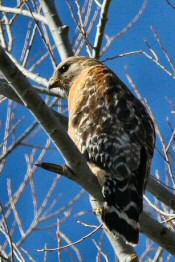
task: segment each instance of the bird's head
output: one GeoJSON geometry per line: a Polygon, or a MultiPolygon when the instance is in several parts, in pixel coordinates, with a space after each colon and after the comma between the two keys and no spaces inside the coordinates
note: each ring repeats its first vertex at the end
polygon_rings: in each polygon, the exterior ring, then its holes
{"type": "Polygon", "coordinates": [[[76,79],[83,71],[84,70],[90,67],[95,65],[100,64],[100,62],[94,59],[86,57],[81,56],[77,57],[70,57],[64,60],[59,64],[49,82],[48,89],[57,88],[62,97],[67,98],[71,87],[76,79]]]}

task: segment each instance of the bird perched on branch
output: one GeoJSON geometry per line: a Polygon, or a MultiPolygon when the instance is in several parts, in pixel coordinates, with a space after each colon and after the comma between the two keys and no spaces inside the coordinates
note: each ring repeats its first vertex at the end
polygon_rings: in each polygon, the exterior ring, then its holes
{"type": "Polygon", "coordinates": [[[144,106],[129,90],[123,82],[119,79],[115,73],[106,66],[97,60],[86,57],[70,57],[62,62],[57,68],[49,83],[49,88],[59,88],[64,97],[68,97],[69,117],[69,124],[68,133],[80,151],[85,156],[92,171],[96,175],[101,186],[104,199],[101,215],[103,222],[112,233],[116,236],[121,235],[127,243],[137,244],[139,239],[139,218],[143,208],[143,196],[146,184],[150,171],[155,143],[155,134],[153,122],[144,106]]]}

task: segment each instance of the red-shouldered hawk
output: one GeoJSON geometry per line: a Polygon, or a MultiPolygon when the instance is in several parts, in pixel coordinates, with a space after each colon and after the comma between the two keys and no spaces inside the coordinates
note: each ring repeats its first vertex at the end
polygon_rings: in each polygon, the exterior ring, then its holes
{"type": "Polygon", "coordinates": [[[70,57],[62,62],[57,69],[49,84],[49,88],[53,88],[58,87],[68,99],[69,115],[69,124],[68,133],[81,152],[85,156],[92,171],[96,175],[101,186],[104,199],[101,216],[103,221],[109,230],[115,235],[120,235],[129,243],[137,244],[139,237],[139,217],[143,209],[143,195],[147,179],[149,175],[151,166],[155,142],[155,135],[153,123],[147,111],[141,102],[133,95],[122,81],[117,76],[114,72],[97,60],[86,57],[70,57]]]}

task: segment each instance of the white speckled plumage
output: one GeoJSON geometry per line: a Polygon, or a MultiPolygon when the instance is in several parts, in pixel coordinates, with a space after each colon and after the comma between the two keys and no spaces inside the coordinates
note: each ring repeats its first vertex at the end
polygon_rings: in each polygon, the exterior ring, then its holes
{"type": "Polygon", "coordinates": [[[52,82],[52,87],[59,86],[68,95],[69,113],[69,134],[79,149],[86,157],[89,165],[93,172],[97,177],[102,187],[102,193],[104,197],[104,204],[102,210],[102,219],[108,229],[116,235],[120,234],[126,241],[134,244],[138,243],[139,235],[139,218],[143,208],[143,195],[147,179],[150,172],[152,158],[154,149],[155,139],[154,125],[147,111],[141,102],[137,99],[134,96],[120,79],[108,68],[99,61],[85,57],[71,57],[61,63],[58,67],[52,82]]]}

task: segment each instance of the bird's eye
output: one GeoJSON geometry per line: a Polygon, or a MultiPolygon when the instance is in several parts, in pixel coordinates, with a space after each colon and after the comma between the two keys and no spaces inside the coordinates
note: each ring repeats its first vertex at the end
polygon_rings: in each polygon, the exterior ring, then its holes
{"type": "Polygon", "coordinates": [[[69,65],[63,65],[59,70],[61,74],[65,73],[69,68],[69,65]]]}

